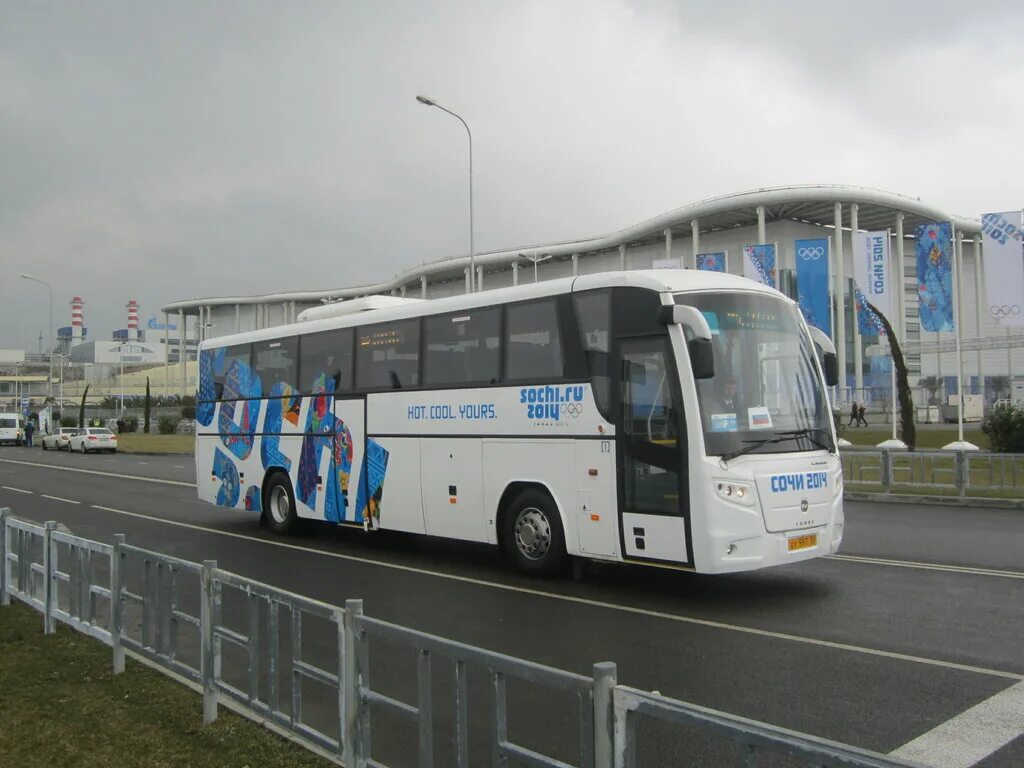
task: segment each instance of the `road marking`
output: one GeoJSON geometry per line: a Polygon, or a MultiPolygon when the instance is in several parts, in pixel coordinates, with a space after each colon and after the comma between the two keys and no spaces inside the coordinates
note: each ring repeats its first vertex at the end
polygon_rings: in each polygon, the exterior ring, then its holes
{"type": "Polygon", "coordinates": [[[4,459],[0,459],[0,462],[64,471],[120,478],[162,484],[181,486],[195,488],[195,484],[187,482],[156,478],[144,477],[135,475],[55,465],[51,464],[4,459]]]}
{"type": "Polygon", "coordinates": [[[185,466],[183,465],[174,465],[174,468],[181,469],[185,469],[185,466]]]}
{"type": "Polygon", "coordinates": [[[0,488],[7,490],[29,495],[33,494],[33,491],[7,486],[0,486],[0,488]]]}
{"type": "Polygon", "coordinates": [[[46,494],[40,494],[41,497],[62,502],[73,504],[81,504],[81,501],[54,496],[46,494]]]}
{"type": "Polygon", "coordinates": [[[966,566],[958,566],[917,561],[907,561],[860,556],[842,555],[827,555],[824,559],[870,564],[885,565],[926,570],[934,570],[957,573],[991,576],[1016,579],[1024,579],[1024,572],[990,569],[966,566]]]}
{"type": "Polygon", "coordinates": [[[1024,733],[1024,683],[1017,683],[956,716],[890,753],[893,757],[943,768],[969,768],[1024,733]]]}
{"type": "Polygon", "coordinates": [[[522,594],[544,597],[561,601],[693,625],[730,631],[890,659],[904,661],[1020,681],[1024,681],[1024,674],[1016,673],[935,659],[801,636],[617,604],[604,601],[522,587],[352,555],[340,553],[244,534],[93,504],[92,508],[150,521],[263,544],[401,571],[522,594]]]}

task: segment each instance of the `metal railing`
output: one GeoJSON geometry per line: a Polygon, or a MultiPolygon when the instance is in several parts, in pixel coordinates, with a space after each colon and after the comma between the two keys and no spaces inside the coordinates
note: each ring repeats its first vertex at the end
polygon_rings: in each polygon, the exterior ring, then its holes
{"type": "Polygon", "coordinates": [[[842,459],[844,481],[845,485],[878,486],[883,493],[918,490],[948,491],[950,495],[965,497],[975,493],[989,494],[993,492],[1016,491],[1024,497],[1024,454],[1016,454],[974,451],[902,451],[857,449],[842,452],[842,459]]]}
{"type": "Polygon", "coordinates": [[[762,753],[784,753],[804,765],[860,768],[907,767],[909,763],[617,684],[615,664],[597,663],[588,677],[443,638],[364,615],[361,600],[348,600],[343,609],[224,571],[211,560],[195,563],[125,544],[122,534],[111,545],[78,537],[50,522],[40,526],[14,517],[0,508],[0,605],[14,597],[43,613],[44,633],[54,633],[58,621],[112,646],[114,673],[123,672],[128,651],[193,683],[202,690],[204,724],[216,720],[219,705],[228,703],[246,715],[270,723],[300,743],[346,766],[387,767],[375,754],[371,731],[384,732],[386,745],[422,767],[434,766],[438,751],[451,753],[441,764],[471,765],[470,716],[487,722],[491,737],[486,761],[494,766],[521,765],[549,768],[634,768],[638,749],[657,748],[651,740],[638,744],[637,718],[650,717],[696,731],[701,740],[724,736],[734,745],[735,765],[751,768],[762,753]],[[556,757],[511,737],[508,684],[526,685],[546,696],[569,697],[573,713],[565,720],[565,709],[546,711],[543,720],[551,730],[560,721],[565,754],[556,757]],[[413,704],[384,686],[371,686],[370,673],[378,643],[410,655],[414,661],[415,700],[413,704]],[[387,725],[393,720],[413,725],[416,737],[406,743],[387,725]],[[451,709],[435,712],[440,687],[451,684],[451,709]],[[304,707],[306,685],[320,686],[314,707],[304,707]],[[232,651],[241,655],[236,671],[225,661],[232,651]],[[483,673],[485,685],[471,686],[469,678],[483,673]],[[451,667],[451,676],[441,675],[436,659],[451,667]],[[452,721],[441,739],[443,719],[452,721]],[[307,625],[321,630],[307,637],[307,625]]]}

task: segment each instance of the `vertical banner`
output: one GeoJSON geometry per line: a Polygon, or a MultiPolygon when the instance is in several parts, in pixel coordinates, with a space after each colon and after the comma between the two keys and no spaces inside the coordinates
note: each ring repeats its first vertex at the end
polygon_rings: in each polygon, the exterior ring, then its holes
{"type": "Polygon", "coordinates": [[[1024,326],[1024,247],[1022,235],[1022,211],[1003,213],[989,213],[982,216],[983,255],[987,298],[987,313],[1003,326],[1024,326]]]}
{"type": "Polygon", "coordinates": [[[754,280],[772,288],[777,288],[776,271],[776,249],[774,244],[743,245],[744,267],[743,273],[746,278],[754,280]]]}
{"type": "Polygon", "coordinates": [[[916,257],[921,329],[929,332],[954,331],[954,315],[952,277],[952,226],[950,222],[920,224],[916,229],[916,257]]]}
{"type": "Polygon", "coordinates": [[[803,315],[808,324],[818,328],[831,337],[832,333],[830,292],[829,287],[829,241],[824,238],[795,240],[795,246],[798,304],[803,315]]]}
{"type": "Polygon", "coordinates": [[[696,268],[701,271],[727,272],[727,254],[724,252],[704,253],[699,253],[696,257],[696,268]]]}
{"type": "Polygon", "coordinates": [[[873,232],[856,232],[853,236],[853,256],[854,288],[859,330],[863,334],[885,335],[884,326],[868,306],[869,303],[874,306],[893,324],[897,324],[893,313],[894,295],[890,280],[890,249],[889,234],[886,230],[873,232]]]}

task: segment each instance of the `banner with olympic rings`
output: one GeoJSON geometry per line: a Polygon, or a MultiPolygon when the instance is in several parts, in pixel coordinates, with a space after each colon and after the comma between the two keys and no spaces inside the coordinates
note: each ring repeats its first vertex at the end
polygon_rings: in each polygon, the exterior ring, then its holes
{"type": "Polygon", "coordinates": [[[950,222],[920,224],[916,229],[916,258],[921,330],[932,332],[954,331],[954,316],[952,278],[952,226],[950,222]]]}
{"type": "Polygon", "coordinates": [[[696,266],[697,270],[704,271],[727,272],[727,252],[704,253],[699,253],[696,257],[696,266]]]}
{"type": "Polygon", "coordinates": [[[861,333],[871,335],[885,335],[884,326],[873,311],[868,307],[869,303],[878,309],[894,326],[898,323],[894,315],[894,292],[892,288],[890,274],[890,251],[889,234],[886,230],[874,232],[856,232],[853,236],[853,262],[855,302],[858,318],[858,326],[861,333]]]}
{"type": "Polygon", "coordinates": [[[744,263],[744,277],[759,282],[772,288],[777,288],[776,269],[776,248],[774,244],[743,245],[744,263]]]}
{"type": "Polygon", "coordinates": [[[807,323],[818,328],[831,338],[832,330],[829,282],[830,260],[829,241],[825,238],[818,239],[801,239],[795,241],[797,289],[799,307],[807,323]]]}
{"type": "Polygon", "coordinates": [[[1024,326],[1024,253],[1024,245],[1022,211],[982,214],[983,258],[987,301],[986,312],[1002,326],[1024,326]]]}

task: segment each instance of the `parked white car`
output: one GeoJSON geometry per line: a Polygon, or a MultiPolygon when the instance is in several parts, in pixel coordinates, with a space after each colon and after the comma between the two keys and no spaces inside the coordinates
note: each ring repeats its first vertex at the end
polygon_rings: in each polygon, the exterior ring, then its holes
{"type": "Polygon", "coordinates": [[[117,451],[117,436],[105,428],[87,428],[77,430],[69,439],[68,451],[77,451],[83,454],[96,451],[109,451],[113,453],[117,451]]]}
{"type": "Polygon", "coordinates": [[[24,440],[23,425],[21,416],[16,413],[0,413],[0,444],[8,444],[21,445],[24,440]]]}
{"type": "Polygon", "coordinates": [[[56,433],[42,436],[41,445],[43,450],[69,450],[70,437],[80,430],[73,427],[60,427],[56,433]]]}

